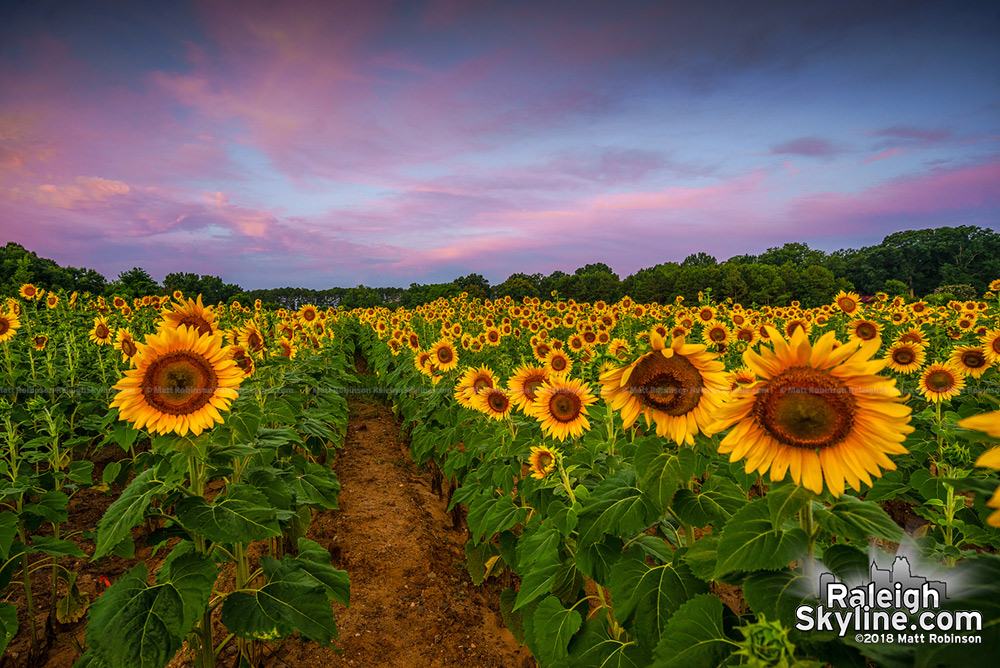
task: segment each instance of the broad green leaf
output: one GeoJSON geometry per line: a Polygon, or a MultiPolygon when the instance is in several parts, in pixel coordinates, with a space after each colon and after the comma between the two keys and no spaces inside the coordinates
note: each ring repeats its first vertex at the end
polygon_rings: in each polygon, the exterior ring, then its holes
{"type": "Polygon", "coordinates": [[[795,618],[794,609],[805,603],[815,602],[810,594],[811,579],[803,573],[786,569],[778,571],[760,572],[751,575],[742,583],[743,595],[751,610],[759,615],[763,613],[769,619],[777,619],[791,627],[795,618]]]}
{"type": "Polygon", "coordinates": [[[582,506],[578,501],[571,506],[558,500],[549,505],[548,515],[554,525],[564,537],[568,537],[574,530],[577,526],[582,506]]]}
{"type": "Polygon", "coordinates": [[[648,528],[657,518],[657,511],[636,485],[635,474],[632,469],[624,469],[602,481],[587,500],[580,515],[578,543],[580,547],[587,547],[597,542],[604,535],[609,533],[622,537],[634,535],[648,528]]]}
{"type": "Polygon", "coordinates": [[[188,530],[203,535],[211,541],[223,543],[253,541],[280,535],[281,531],[277,521],[275,509],[268,503],[266,497],[255,489],[246,485],[235,484],[228,487],[225,496],[221,495],[211,504],[201,497],[187,497],[177,504],[177,517],[188,530]]]}
{"type": "Polygon", "coordinates": [[[654,652],[654,668],[717,668],[726,664],[730,655],[737,646],[724,632],[724,604],[713,594],[701,594],[684,603],[670,619],[654,652]]]}
{"type": "Polygon", "coordinates": [[[498,551],[496,547],[490,543],[482,543],[478,545],[470,540],[465,543],[466,568],[474,584],[480,585],[484,582],[487,568],[486,564],[488,560],[496,555],[498,551]]]}
{"type": "Polygon", "coordinates": [[[873,537],[884,538],[898,543],[902,535],[902,530],[885,512],[882,508],[872,501],[862,501],[853,496],[843,495],[829,509],[820,503],[813,503],[813,512],[816,522],[830,533],[859,541],[866,541],[873,537]]]}
{"type": "Polygon", "coordinates": [[[169,489],[164,482],[156,478],[156,470],[148,469],[138,475],[115,502],[110,505],[98,524],[98,535],[93,560],[103,557],[125,539],[131,536],[131,529],[143,521],[145,512],[153,497],[169,489]]]}
{"type": "Polygon", "coordinates": [[[771,519],[774,526],[780,526],[783,520],[794,515],[808,503],[814,499],[815,495],[812,491],[791,482],[785,482],[772,485],[766,495],[771,519]]]}
{"type": "Polygon", "coordinates": [[[822,556],[823,564],[841,580],[847,582],[855,582],[867,577],[869,573],[869,558],[866,552],[852,546],[841,544],[836,544],[825,549],[822,556]]]}
{"type": "Polygon", "coordinates": [[[662,563],[669,563],[673,561],[675,553],[668,542],[659,536],[642,535],[632,541],[631,544],[642,549],[645,554],[662,563]]]}
{"type": "Polygon", "coordinates": [[[89,646],[109,668],[161,668],[177,653],[185,636],[183,602],[177,590],[169,584],[147,585],[145,564],[139,564],[109,587],[91,606],[87,637],[89,646]]]}
{"type": "Polygon", "coordinates": [[[573,638],[569,648],[574,668],[645,668],[651,661],[650,655],[625,635],[620,640],[610,637],[606,628],[606,623],[599,617],[585,622],[582,631],[573,638]]]}
{"type": "Polygon", "coordinates": [[[516,550],[517,562],[521,569],[529,568],[538,561],[553,561],[558,560],[558,553],[562,540],[562,536],[556,528],[548,524],[544,524],[532,533],[524,532],[518,541],[516,550]]]}
{"type": "Polygon", "coordinates": [[[66,508],[68,504],[69,498],[65,493],[57,491],[51,491],[41,494],[36,502],[25,504],[23,508],[23,513],[36,515],[45,519],[51,522],[58,523],[66,521],[68,517],[66,508]]]}
{"type": "Polygon", "coordinates": [[[333,567],[330,552],[314,541],[302,537],[298,539],[298,556],[293,559],[286,559],[290,565],[304,572],[323,587],[329,599],[336,601],[345,606],[350,606],[350,582],[347,572],[333,567]]]}
{"type": "Polygon", "coordinates": [[[66,578],[67,586],[67,593],[56,601],[55,615],[58,622],[64,624],[77,622],[83,617],[90,605],[90,595],[81,593],[76,583],[77,573],[72,571],[66,578]]]}
{"type": "Polygon", "coordinates": [[[585,574],[599,584],[606,584],[610,581],[612,572],[617,562],[623,557],[622,542],[618,537],[608,536],[602,540],[592,545],[585,547],[578,547],[575,555],[577,567],[585,574]]]}
{"type": "Polygon", "coordinates": [[[68,477],[71,482],[82,485],[89,485],[92,481],[92,475],[94,464],[92,461],[83,461],[79,460],[70,463],[68,469],[68,477]]]}
{"type": "Polygon", "coordinates": [[[712,524],[717,529],[722,528],[731,516],[748,503],[745,494],[734,482],[720,476],[711,476],[697,493],[687,489],[679,489],[671,502],[670,510],[682,521],[693,526],[702,527],[712,524]]]}
{"type": "Polygon", "coordinates": [[[699,578],[707,582],[715,580],[715,573],[718,556],[718,550],[719,536],[708,534],[695,541],[693,545],[685,551],[682,557],[693,573],[699,578]]]}
{"type": "Polygon", "coordinates": [[[558,559],[545,559],[535,563],[530,569],[521,573],[522,579],[520,589],[513,609],[516,610],[544,595],[550,593],[557,573],[562,565],[558,559]]]}
{"type": "Polygon", "coordinates": [[[650,438],[640,444],[634,459],[635,468],[643,493],[660,514],[665,513],[676,490],[693,477],[696,457],[692,449],[686,448],[675,449],[672,445],[667,445],[662,438],[650,438]]]}
{"type": "Polygon", "coordinates": [[[56,539],[50,536],[33,535],[31,538],[32,544],[32,551],[39,552],[55,557],[70,556],[85,558],[86,554],[73,541],[56,539]]]}
{"type": "Polygon", "coordinates": [[[0,514],[0,559],[6,561],[9,557],[10,548],[17,533],[18,517],[12,512],[6,511],[0,514]]]}
{"type": "Polygon", "coordinates": [[[302,473],[288,477],[288,483],[299,505],[312,505],[327,509],[337,509],[337,502],[340,489],[340,484],[331,468],[310,462],[302,473]]]}
{"type": "Polygon", "coordinates": [[[195,551],[190,541],[184,541],[175,547],[165,561],[157,575],[158,584],[171,584],[180,595],[183,605],[183,628],[191,630],[200,618],[208,602],[218,575],[218,568],[212,559],[195,551]]]}
{"type": "MultiPolygon", "coordinates": [[[[272,576],[269,582],[259,589],[241,590],[231,593],[222,605],[222,622],[236,636],[249,639],[268,640],[277,640],[297,631],[305,637],[316,641],[322,645],[329,645],[332,638],[338,636],[330,604],[323,587],[319,585],[304,572],[287,569],[272,576]]],[[[267,571],[273,559],[264,556],[261,561],[267,571]]]]}
{"type": "Polygon", "coordinates": [[[541,651],[541,658],[549,662],[567,657],[567,647],[574,634],[579,630],[583,620],[581,614],[575,609],[565,609],[559,599],[554,596],[549,596],[540,602],[534,614],[534,626],[536,643],[541,651]]]}
{"type": "Polygon", "coordinates": [[[649,646],[655,645],[668,620],[683,603],[692,597],[708,590],[707,584],[695,577],[684,563],[649,566],[644,557],[638,550],[630,550],[628,554],[616,564],[612,574],[610,587],[616,619],[624,625],[635,617],[637,633],[648,642],[649,646]]]}
{"type": "Polygon", "coordinates": [[[753,500],[734,515],[723,530],[718,546],[718,560],[715,573],[716,579],[732,571],[780,570],[803,555],[808,545],[808,539],[802,528],[795,528],[787,531],[774,526],[771,520],[766,498],[753,500]]]}
{"type": "Polygon", "coordinates": [[[252,442],[256,435],[262,419],[260,408],[254,403],[247,401],[238,404],[226,419],[226,426],[231,429],[238,442],[247,443],[252,442]]]}
{"type": "Polygon", "coordinates": [[[886,471],[882,477],[876,479],[871,488],[865,495],[865,499],[869,501],[876,501],[899,498],[909,489],[909,485],[904,481],[904,477],[902,471],[886,471]]]}
{"type": "Polygon", "coordinates": [[[0,654],[6,649],[10,641],[17,635],[18,627],[18,622],[17,609],[13,605],[6,603],[0,603],[0,654]]]}

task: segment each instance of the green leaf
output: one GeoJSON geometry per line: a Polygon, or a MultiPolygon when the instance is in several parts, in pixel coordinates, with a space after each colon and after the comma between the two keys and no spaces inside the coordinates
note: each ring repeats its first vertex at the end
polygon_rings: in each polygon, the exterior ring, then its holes
{"type": "Polygon", "coordinates": [[[538,529],[531,533],[526,529],[518,540],[516,550],[517,563],[520,569],[528,569],[537,562],[542,561],[550,562],[558,560],[559,547],[562,542],[562,535],[555,527],[547,524],[537,525],[538,529]]]}
{"type": "Polygon", "coordinates": [[[666,447],[662,438],[650,438],[640,444],[634,459],[635,470],[640,482],[640,486],[650,503],[662,514],[666,511],[676,490],[693,476],[695,465],[695,453],[689,448],[675,449],[666,447]]]}
{"type": "Polygon", "coordinates": [[[227,543],[260,540],[281,534],[274,509],[260,492],[247,485],[235,484],[228,487],[225,495],[218,498],[211,504],[201,497],[187,497],[177,504],[177,517],[188,530],[203,535],[214,542],[227,543]]]}
{"type": "Polygon", "coordinates": [[[122,468],[122,463],[118,460],[113,462],[109,462],[102,471],[102,483],[110,486],[117,478],[122,468]]]}
{"type": "Polygon", "coordinates": [[[724,629],[724,606],[718,598],[711,594],[703,594],[693,598],[681,606],[669,621],[654,652],[654,668],[688,668],[695,666],[702,668],[717,668],[726,664],[730,655],[735,648],[735,643],[726,636],[724,629]]]}
{"type": "Polygon", "coordinates": [[[517,610],[532,601],[550,592],[555,581],[555,577],[561,566],[561,562],[557,559],[545,559],[538,562],[527,572],[522,571],[522,580],[520,589],[513,609],[517,610]]]}
{"type": "Polygon", "coordinates": [[[77,622],[83,617],[90,605],[90,598],[88,594],[82,594],[76,584],[77,572],[72,572],[66,576],[67,588],[67,593],[56,601],[55,616],[58,622],[64,624],[77,622]]]}
{"type": "Polygon", "coordinates": [[[210,558],[195,551],[191,542],[185,541],[175,547],[165,561],[157,575],[158,584],[171,584],[177,591],[181,598],[183,606],[183,627],[186,631],[192,629],[202,615],[207,605],[219,572],[215,562],[210,558]]]}
{"type": "Polygon", "coordinates": [[[635,617],[637,631],[650,647],[658,642],[662,630],[670,618],[683,603],[692,597],[708,590],[708,586],[694,576],[684,563],[649,566],[644,557],[638,550],[631,550],[616,565],[613,571],[610,586],[616,619],[623,625],[635,617]]]}
{"type": "Polygon", "coordinates": [[[487,568],[486,564],[489,559],[497,554],[498,551],[496,547],[490,543],[482,543],[478,545],[470,540],[465,543],[466,564],[466,568],[474,584],[479,585],[484,582],[487,568]]]}
{"type": "Polygon", "coordinates": [[[751,610],[759,615],[764,614],[769,619],[776,619],[788,623],[795,619],[795,608],[805,603],[815,602],[809,595],[812,580],[801,572],[784,569],[779,571],[759,572],[751,575],[742,583],[743,595],[751,610]]]}
{"type": "Polygon", "coordinates": [[[485,509],[485,513],[474,536],[480,541],[485,540],[494,535],[510,528],[523,521],[527,517],[528,509],[517,506],[508,496],[491,497],[492,501],[485,509]]]}
{"type": "MultiPolygon", "coordinates": [[[[338,636],[330,604],[323,588],[304,572],[285,569],[273,575],[268,583],[259,589],[237,591],[230,594],[222,605],[221,620],[231,632],[241,638],[265,640],[277,640],[297,631],[307,638],[314,640],[323,645],[329,645],[332,638],[338,636]]],[[[268,570],[275,571],[275,560],[263,556],[260,563],[268,570]]]]}
{"type": "Polygon", "coordinates": [[[288,480],[289,486],[295,497],[297,503],[301,505],[312,505],[327,509],[338,509],[337,501],[341,485],[332,469],[310,462],[304,472],[291,476],[288,480]]]}
{"type": "Polygon", "coordinates": [[[31,537],[32,543],[32,551],[39,552],[55,557],[70,556],[85,558],[86,554],[73,542],[69,540],[62,540],[49,536],[35,535],[31,537]]]}
{"type": "Polygon", "coordinates": [[[567,648],[571,639],[581,626],[583,621],[581,614],[576,609],[565,609],[556,596],[549,596],[540,602],[533,617],[536,643],[540,649],[543,663],[549,663],[564,658],[568,655],[567,648]]]}
{"type": "Polygon", "coordinates": [[[145,512],[154,496],[169,489],[162,481],[157,479],[155,469],[147,469],[134,478],[118,499],[110,505],[98,524],[98,535],[93,560],[103,557],[125,539],[131,536],[131,529],[143,521],[145,512]]]}
{"type": "Polygon", "coordinates": [[[510,589],[506,589],[501,592],[500,599],[500,611],[506,627],[512,634],[520,645],[525,645],[524,631],[522,624],[522,616],[520,611],[514,610],[514,605],[517,597],[517,593],[510,589]]]}
{"type": "Polygon", "coordinates": [[[746,495],[734,482],[717,475],[709,478],[698,493],[685,489],[680,489],[674,496],[670,509],[681,521],[696,527],[703,527],[711,524],[718,528],[722,528],[732,515],[747,503],[746,495]]]}
{"type": "Polygon", "coordinates": [[[584,504],[584,508],[580,515],[578,545],[582,547],[587,547],[597,542],[604,535],[609,533],[622,537],[634,535],[648,528],[658,517],[657,511],[650,502],[635,485],[635,472],[631,469],[624,469],[601,482],[584,504]]]}
{"type": "Polygon", "coordinates": [[[89,646],[109,668],[162,668],[180,649],[185,634],[183,602],[177,590],[169,584],[147,585],[145,564],[139,564],[109,587],[91,606],[87,637],[89,646]]]}
{"type": "Polygon", "coordinates": [[[13,605],[6,603],[0,603],[0,654],[4,651],[12,639],[17,635],[18,625],[17,609],[13,605]]]}
{"type": "Polygon", "coordinates": [[[350,583],[348,573],[333,567],[330,552],[314,541],[302,537],[298,539],[298,556],[294,559],[289,559],[290,564],[304,572],[323,587],[329,599],[346,606],[350,606],[350,583]]]}
{"type": "Polygon", "coordinates": [[[568,537],[576,527],[578,523],[579,515],[582,506],[578,501],[571,506],[558,500],[549,505],[548,515],[554,525],[564,537],[568,537]]]}
{"type": "Polygon", "coordinates": [[[784,519],[796,514],[802,508],[815,498],[815,494],[810,490],[790,482],[772,484],[766,495],[771,519],[774,526],[780,526],[784,519]]]}
{"type": "Polygon", "coordinates": [[[17,534],[18,518],[13,512],[5,511],[0,514],[0,560],[5,561],[9,558],[10,549],[14,539],[17,534]]]}
{"type": "Polygon", "coordinates": [[[66,521],[68,517],[66,509],[68,504],[69,498],[65,493],[57,491],[50,491],[40,495],[37,502],[25,504],[23,508],[23,512],[41,517],[51,522],[58,523],[66,521]]]}
{"type": "Polygon", "coordinates": [[[620,640],[610,637],[604,623],[597,619],[584,622],[582,632],[576,635],[570,645],[569,652],[573,659],[573,668],[644,668],[650,664],[650,655],[633,641],[629,641],[625,635],[620,640]]]}
{"type": "Polygon", "coordinates": [[[882,500],[895,499],[901,496],[909,489],[909,485],[904,481],[902,471],[886,471],[882,477],[875,480],[871,488],[865,495],[865,499],[869,501],[878,501],[882,500]]]}
{"type": "Polygon", "coordinates": [[[857,548],[842,544],[837,544],[826,548],[823,552],[822,559],[825,566],[841,580],[847,582],[859,581],[869,575],[869,559],[867,553],[857,548]]]}
{"type": "Polygon", "coordinates": [[[718,558],[718,550],[719,536],[709,534],[701,537],[682,555],[685,562],[697,577],[707,582],[713,582],[718,558]]]}
{"type": "Polygon", "coordinates": [[[90,461],[82,461],[78,460],[70,463],[68,469],[68,477],[71,482],[82,485],[89,485],[92,481],[92,475],[94,463],[90,461]]]}
{"type": "Polygon", "coordinates": [[[902,530],[875,502],[863,501],[852,496],[842,495],[834,505],[828,508],[819,503],[813,503],[813,512],[816,522],[830,533],[859,541],[866,541],[873,537],[884,538],[898,543],[902,535],[902,530]]]}
{"type": "Polygon", "coordinates": [[[249,443],[253,441],[256,435],[262,419],[261,411],[258,405],[250,402],[240,402],[226,419],[226,426],[230,428],[235,436],[238,442],[249,443]]]}
{"type": "Polygon", "coordinates": [[[621,539],[613,536],[609,536],[600,541],[587,547],[578,547],[575,555],[577,567],[585,574],[596,582],[602,584],[609,582],[611,578],[611,573],[615,565],[623,556],[621,539]]]}
{"type": "Polygon", "coordinates": [[[715,575],[716,579],[732,571],[776,570],[786,567],[790,562],[802,556],[808,546],[808,539],[802,528],[795,528],[787,531],[772,525],[766,497],[752,501],[734,515],[723,530],[718,546],[718,559],[715,575]]]}

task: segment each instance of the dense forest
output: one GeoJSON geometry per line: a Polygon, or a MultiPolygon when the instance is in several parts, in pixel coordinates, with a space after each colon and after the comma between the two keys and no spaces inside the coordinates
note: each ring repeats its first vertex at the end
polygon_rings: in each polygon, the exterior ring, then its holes
{"type": "Polygon", "coordinates": [[[707,253],[691,254],[680,263],[668,262],[640,270],[623,279],[604,263],[587,264],[570,275],[558,270],[548,275],[515,273],[494,287],[479,273],[437,284],[412,284],[407,288],[337,287],[321,290],[291,287],[247,291],[216,276],[170,272],[160,285],[141,267],[132,268],[110,281],[94,269],[63,267],[12,242],[0,249],[0,294],[12,294],[25,282],[44,288],[131,297],[180,290],[189,295],[202,294],[206,303],[256,300],[292,308],[308,303],[349,308],[381,305],[410,307],[463,292],[482,298],[548,297],[554,290],[563,299],[613,302],[626,295],[642,302],[667,302],[680,295],[692,301],[699,291],[711,290],[714,297],[752,305],[785,305],[795,299],[808,308],[829,302],[840,289],[852,289],[865,296],[881,292],[913,298],[969,298],[982,295],[990,281],[1000,277],[1000,233],[971,225],[896,232],[877,245],[828,253],[801,243],[787,243],[757,255],[739,255],[721,262],[707,253]]]}

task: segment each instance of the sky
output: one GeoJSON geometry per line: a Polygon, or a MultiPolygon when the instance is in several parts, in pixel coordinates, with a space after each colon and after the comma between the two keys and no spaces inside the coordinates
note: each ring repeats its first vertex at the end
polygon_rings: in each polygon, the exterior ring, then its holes
{"type": "Polygon", "coordinates": [[[174,271],[215,275],[245,288],[385,286],[441,282],[475,272],[498,284],[514,272],[548,274],[602,261],[621,275],[703,251],[722,259],[796,241],[829,251],[875,244],[895,231],[961,224],[1000,229],[1000,3],[865,0],[724,2],[427,0],[419,2],[341,1],[79,2],[0,1],[0,242],[14,241],[61,264],[97,269],[110,279],[137,265],[159,280],[174,271]]]}

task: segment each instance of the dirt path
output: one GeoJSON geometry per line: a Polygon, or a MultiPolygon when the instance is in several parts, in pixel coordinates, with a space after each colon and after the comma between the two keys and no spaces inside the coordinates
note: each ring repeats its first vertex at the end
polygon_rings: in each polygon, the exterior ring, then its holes
{"type": "Polygon", "coordinates": [[[334,607],[341,638],[335,641],[342,653],[289,641],[277,653],[273,666],[346,666],[390,668],[431,668],[450,666],[485,668],[527,668],[535,665],[526,648],[520,648],[501,622],[496,591],[473,585],[464,568],[465,532],[454,531],[444,503],[431,491],[428,477],[417,470],[399,436],[399,430],[388,406],[365,398],[350,401],[350,419],[344,448],[338,454],[334,467],[342,486],[339,501],[340,509],[317,517],[310,526],[309,537],[330,548],[336,567],[347,570],[351,580],[351,608],[334,607]]]}

